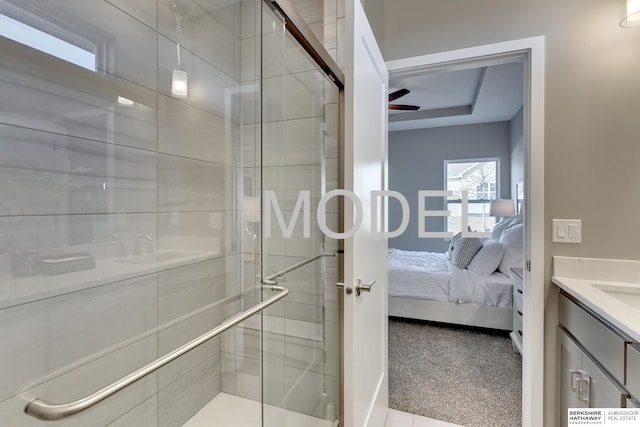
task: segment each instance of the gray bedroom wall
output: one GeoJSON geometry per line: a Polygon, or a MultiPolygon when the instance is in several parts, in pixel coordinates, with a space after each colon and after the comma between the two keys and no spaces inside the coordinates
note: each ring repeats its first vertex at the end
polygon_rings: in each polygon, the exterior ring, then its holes
{"type": "MultiPolygon", "coordinates": [[[[510,122],[493,123],[403,131],[390,132],[389,137],[389,188],[403,194],[409,202],[411,215],[409,225],[401,236],[389,240],[389,247],[407,250],[446,252],[447,244],[444,239],[430,238],[418,238],[418,190],[444,190],[444,160],[491,158],[500,158],[500,189],[502,198],[510,197],[511,164],[510,122]]],[[[389,230],[395,230],[401,223],[402,213],[399,203],[391,202],[389,208],[389,230]]],[[[444,231],[444,218],[440,217],[427,218],[426,227],[427,231],[444,231]]],[[[431,198],[426,201],[428,209],[442,210],[445,206],[442,199],[431,198]]]]}
{"type": "Polygon", "coordinates": [[[637,165],[640,154],[637,128],[640,93],[637,77],[640,73],[640,29],[627,29],[619,27],[625,8],[625,0],[551,0],[529,1],[497,0],[405,0],[401,1],[367,0],[366,6],[377,19],[372,24],[386,61],[534,36],[545,35],[545,72],[545,284],[545,295],[545,390],[544,425],[555,425],[555,326],[557,322],[556,293],[550,283],[552,255],[632,259],[640,259],[637,225],[640,208],[640,169],[637,165]],[[582,218],[582,244],[551,243],[551,218],[582,218]]]}
{"type": "Polygon", "coordinates": [[[523,181],[524,177],[524,145],[523,122],[523,108],[520,108],[511,120],[510,123],[510,139],[511,161],[511,197],[516,200],[516,184],[523,181]]]}

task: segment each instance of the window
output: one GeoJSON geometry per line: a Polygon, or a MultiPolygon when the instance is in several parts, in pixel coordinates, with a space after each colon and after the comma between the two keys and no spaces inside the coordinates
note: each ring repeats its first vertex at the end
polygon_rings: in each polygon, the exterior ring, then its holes
{"type": "Polygon", "coordinates": [[[491,230],[495,222],[495,217],[489,217],[490,201],[497,198],[499,191],[499,159],[481,159],[479,160],[457,160],[445,161],[445,183],[447,191],[453,191],[453,196],[447,197],[446,208],[452,215],[446,218],[446,231],[456,233],[462,230],[462,218],[461,191],[466,190],[468,194],[468,224],[472,231],[482,232],[491,230]]]}
{"type": "Polygon", "coordinates": [[[48,54],[52,55],[69,62],[92,71],[96,71],[96,55],[92,52],[90,52],[47,33],[4,15],[0,14],[0,35],[48,54]]]}

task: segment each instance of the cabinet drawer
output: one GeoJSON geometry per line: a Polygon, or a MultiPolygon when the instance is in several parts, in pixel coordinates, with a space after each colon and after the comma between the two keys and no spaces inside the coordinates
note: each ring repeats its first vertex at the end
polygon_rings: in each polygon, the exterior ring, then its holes
{"type": "Polygon", "coordinates": [[[514,306],[513,311],[514,324],[517,321],[519,321],[521,325],[523,321],[523,312],[521,307],[514,306]]]}
{"type": "Polygon", "coordinates": [[[631,394],[637,398],[640,398],[640,345],[636,344],[627,346],[627,360],[626,371],[627,377],[626,377],[628,389],[631,394]]]}
{"type": "Polygon", "coordinates": [[[611,329],[562,294],[559,294],[558,309],[559,321],[588,351],[618,382],[625,385],[625,363],[626,341],[611,329]]]}
{"type": "Polygon", "coordinates": [[[520,311],[520,313],[523,313],[523,294],[520,293],[514,290],[513,297],[513,305],[514,311],[520,311]]]}
{"type": "Polygon", "coordinates": [[[523,281],[516,276],[513,279],[513,283],[515,288],[518,289],[523,290],[523,281]]]}
{"type": "Polygon", "coordinates": [[[517,333],[517,337],[521,339],[523,334],[523,323],[522,316],[518,316],[517,314],[514,314],[514,319],[513,330],[516,335],[517,333]]]}

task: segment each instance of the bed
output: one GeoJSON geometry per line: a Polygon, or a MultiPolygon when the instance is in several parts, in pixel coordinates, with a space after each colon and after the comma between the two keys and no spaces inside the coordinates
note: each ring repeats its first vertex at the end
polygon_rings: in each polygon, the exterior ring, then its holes
{"type": "Polygon", "coordinates": [[[410,251],[398,249],[389,249],[388,254],[389,312],[390,316],[425,320],[502,330],[512,330],[513,321],[512,302],[512,282],[509,275],[511,266],[522,266],[522,239],[523,229],[522,222],[514,218],[495,232],[490,240],[477,243],[480,247],[469,257],[470,261],[462,264],[452,256],[453,246],[445,253],[410,251]],[[490,260],[486,255],[488,248],[493,254],[490,260]]]}

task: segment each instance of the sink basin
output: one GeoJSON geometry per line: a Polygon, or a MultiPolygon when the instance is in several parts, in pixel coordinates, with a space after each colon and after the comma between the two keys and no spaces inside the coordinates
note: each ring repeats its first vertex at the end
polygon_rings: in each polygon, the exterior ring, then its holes
{"type": "Polygon", "coordinates": [[[130,264],[152,264],[157,262],[160,263],[177,260],[183,258],[194,256],[199,254],[195,252],[166,251],[168,252],[163,252],[148,254],[127,258],[119,259],[118,262],[130,264]]]}
{"type": "Polygon", "coordinates": [[[592,284],[595,288],[629,306],[640,310],[640,285],[632,285],[624,286],[618,285],[592,284]]]}

